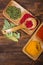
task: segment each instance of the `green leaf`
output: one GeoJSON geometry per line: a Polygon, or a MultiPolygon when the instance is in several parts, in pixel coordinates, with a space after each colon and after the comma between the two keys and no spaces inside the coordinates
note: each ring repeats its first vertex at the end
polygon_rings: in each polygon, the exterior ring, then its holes
{"type": "Polygon", "coordinates": [[[17,26],[12,23],[10,23],[11,28],[17,26]]]}
{"type": "Polygon", "coordinates": [[[11,33],[5,35],[5,36],[10,39],[14,41],[18,42],[18,39],[16,37],[12,36],[12,33],[10,34],[11,33]]]}
{"type": "MultiPolygon", "coordinates": [[[[16,32],[18,33],[14,32],[10,32],[10,33],[5,34],[5,36],[12,40],[17,42],[20,37],[20,33],[16,32]]],[[[9,23],[8,20],[5,19],[4,21],[4,25],[2,30],[6,30],[11,28],[15,26],[13,23],[9,23]]]]}
{"type": "Polygon", "coordinates": [[[17,36],[18,40],[20,37],[20,33],[18,33],[17,36]]]}
{"type": "Polygon", "coordinates": [[[20,33],[14,33],[14,35],[18,40],[20,37],[20,33]]]}
{"type": "Polygon", "coordinates": [[[10,23],[8,22],[9,21],[5,19],[4,22],[3,30],[6,30],[10,28],[10,23]]]}

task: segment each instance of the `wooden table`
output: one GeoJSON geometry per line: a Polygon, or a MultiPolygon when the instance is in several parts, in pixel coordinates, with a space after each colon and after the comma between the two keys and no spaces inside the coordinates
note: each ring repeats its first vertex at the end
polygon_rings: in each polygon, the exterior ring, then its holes
{"type": "MultiPolygon", "coordinates": [[[[3,36],[3,34],[1,32],[2,27],[4,22],[4,18],[5,18],[2,13],[4,8],[5,8],[8,3],[10,0],[0,0],[0,65],[43,65],[43,52],[38,59],[36,60],[38,61],[34,61],[32,60],[23,53],[22,50],[23,47],[29,39],[28,35],[22,31],[20,29],[21,35],[21,37],[18,43],[16,43],[10,40],[3,36]]],[[[42,23],[43,19],[43,0],[14,0],[16,1],[25,8],[29,11],[31,11],[31,13],[33,13],[36,17],[37,15],[37,17],[42,23]]]]}

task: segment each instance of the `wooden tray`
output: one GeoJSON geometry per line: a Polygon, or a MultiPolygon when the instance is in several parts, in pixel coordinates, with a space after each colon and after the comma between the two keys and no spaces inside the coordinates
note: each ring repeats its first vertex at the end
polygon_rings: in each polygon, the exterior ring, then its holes
{"type": "Polygon", "coordinates": [[[28,56],[32,59],[35,60],[37,60],[38,56],[39,57],[43,50],[43,41],[40,40],[36,35],[36,34],[39,29],[43,24],[43,22],[39,27],[35,33],[27,43],[24,47],[22,51],[28,56]],[[30,44],[28,43],[32,40],[34,40],[39,41],[41,46],[41,50],[37,57],[34,57],[27,53],[25,49],[26,49],[26,47],[30,44]]]}
{"type": "MultiPolygon", "coordinates": [[[[16,2],[12,0],[11,0],[6,7],[3,12],[3,15],[12,22],[16,25],[19,25],[19,22],[22,17],[25,13],[28,13],[32,15],[33,16],[30,12],[25,9],[16,2]],[[9,16],[6,12],[6,10],[8,6],[15,6],[20,8],[21,10],[21,14],[22,12],[21,18],[20,18],[16,20],[13,19],[9,17],[9,16]]],[[[36,28],[32,30],[28,30],[28,28],[22,29],[23,31],[30,35],[33,34],[33,33],[40,24],[40,21],[38,20],[38,24],[36,28]]],[[[35,17],[34,15],[35,19],[38,19],[36,17],[35,17]]]]}

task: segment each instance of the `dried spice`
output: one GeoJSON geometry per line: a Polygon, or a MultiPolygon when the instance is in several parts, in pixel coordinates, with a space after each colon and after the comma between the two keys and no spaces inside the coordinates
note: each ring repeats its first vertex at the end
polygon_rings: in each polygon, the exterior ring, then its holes
{"type": "Polygon", "coordinates": [[[37,33],[36,34],[37,38],[38,36],[43,42],[43,24],[39,29],[37,33]]]}
{"type": "Polygon", "coordinates": [[[11,18],[15,20],[16,19],[20,18],[21,16],[21,9],[14,6],[8,6],[7,10],[6,11],[10,17],[11,18]]]}
{"type": "Polygon", "coordinates": [[[25,51],[29,54],[34,57],[38,57],[37,56],[40,52],[41,51],[41,47],[40,42],[35,40],[31,40],[27,46],[26,45],[25,51]]]}

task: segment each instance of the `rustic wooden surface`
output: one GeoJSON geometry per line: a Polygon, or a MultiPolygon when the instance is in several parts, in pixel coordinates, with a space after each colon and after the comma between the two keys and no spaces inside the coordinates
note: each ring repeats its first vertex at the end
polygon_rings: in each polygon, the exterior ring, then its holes
{"type": "MultiPolygon", "coordinates": [[[[2,13],[4,8],[5,8],[8,3],[10,0],[0,0],[0,65],[43,65],[43,52],[40,56],[37,60],[38,61],[34,61],[32,60],[23,53],[22,54],[22,49],[24,45],[25,45],[29,38],[27,34],[26,35],[23,31],[19,31],[21,32],[21,37],[18,43],[16,43],[4,37],[2,33],[1,32],[2,27],[4,22],[4,18],[5,18],[2,13]]],[[[40,21],[42,22],[43,20],[43,0],[14,0],[16,1],[25,8],[29,11],[31,11],[31,13],[32,13],[36,16],[37,16],[40,21]]]]}

